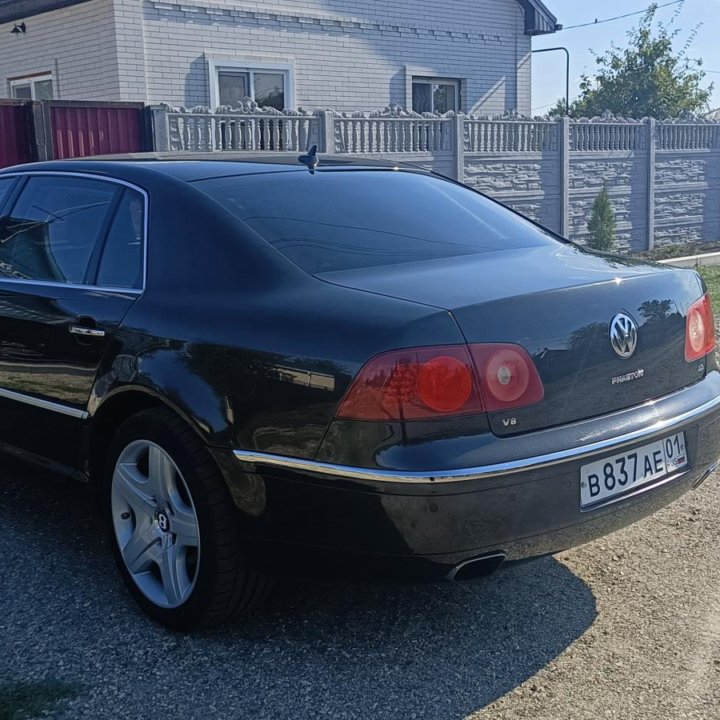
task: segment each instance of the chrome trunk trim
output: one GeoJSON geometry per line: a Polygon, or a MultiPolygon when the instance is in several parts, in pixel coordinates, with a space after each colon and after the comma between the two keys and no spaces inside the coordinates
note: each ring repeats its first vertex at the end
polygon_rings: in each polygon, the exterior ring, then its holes
{"type": "Polygon", "coordinates": [[[432,484],[469,481],[483,479],[549,467],[569,460],[580,459],[594,454],[616,449],[662,433],[679,429],[720,407],[720,395],[699,406],[677,416],[656,422],[641,429],[611,438],[563,450],[496,464],[458,469],[434,470],[416,472],[347,466],[244,450],[233,450],[237,460],[259,466],[274,467],[317,475],[322,475],[353,480],[395,483],[432,484]]]}

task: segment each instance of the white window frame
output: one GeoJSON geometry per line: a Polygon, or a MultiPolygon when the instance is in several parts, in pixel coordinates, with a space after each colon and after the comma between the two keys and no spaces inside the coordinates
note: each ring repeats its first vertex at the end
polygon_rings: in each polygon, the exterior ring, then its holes
{"type": "Polygon", "coordinates": [[[53,98],[55,98],[56,92],[56,82],[52,72],[46,72],[48,73],[34,74],[23,77],[14,78],[9,80],[10,92],[11,98],[14,98],[14,90],[16,87],[29,86],[31,91],[31,100],[36,100],[36,94],[35,85],[37,82],[41,82],[49,80],[52,82],[53,90],[53,98]]]}
{"type": "Polygon", "coordinates": [[[255,61],[251,58],[231,59],[209,58],[208,63],[210,98],[210,106],[213,110],[220,105],[219,98],[219,83],[218,72],[223,71],[249,73],[251,77],[250,84],[251,96],[254,100],[254,82],[252,78],[252,72],[268,72],[283,73],[285,81],[285,107],[291,109],[295,107],[294,76],[294,67],[292,63],[267,62],[255,61]]]}
{"type": "MultiPolygon", "coordinates": [[[[412,74],[410,80],[410,97],[412,101],[412,86],[416,83],[421,84],[436,85],[440,84],[445,85],[452,85],[455,89],[455,107],[457,112],[462,110],[461,101],[461,90],[462,80],[456,77],[427,76],[423,75],[412,74]]],[[[434,96],[431,91],[431,101],[433,106],[430,112],[435,112],[434,105],[434,96]]]]}

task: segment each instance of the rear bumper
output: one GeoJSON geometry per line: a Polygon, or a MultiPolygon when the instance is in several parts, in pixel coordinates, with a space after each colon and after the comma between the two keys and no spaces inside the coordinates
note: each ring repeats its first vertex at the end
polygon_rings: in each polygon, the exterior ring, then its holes
{"type": "Polygon", "coordinates": [[[242,451],[215,451],[238,507],[245,513],[249,538],[257,557],[268,569],[280,572],[320,570],[343,575],[403,575],[425,579],[442,579],[457,565],[475,557],[502,553],[510,561],[557,552],[584,543],[630,524],[662,508],[703,480],[720,455],[720,373],[715,372],[699,383],[653,403],[588,421],[515,438],[499,438],[482,449],[488,462],[455,467],[458,458],[452,458],[443,469],[358,468],[242,451]],[[583,464],[641,446],[679,431],[685,432],[689,467],[674,477],[626,491],[624,495],[590,511],[580,510],[580,469],[583,464]]]}

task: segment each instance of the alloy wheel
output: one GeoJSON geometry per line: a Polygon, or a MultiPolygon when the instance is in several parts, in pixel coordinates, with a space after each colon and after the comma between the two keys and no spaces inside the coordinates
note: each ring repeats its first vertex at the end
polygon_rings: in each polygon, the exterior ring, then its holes
{"type": "Polygon", "coordinates": [[[177,466],[168,453],[155,443],[143,439],[128,444],[119,455],[112,475],[111,502],[112,522],[116,541],[126,568],[134,582],[146,598],[159,607],[174,608],[183,604],[193,591],[198,575],[200,559],[200,536],[197,514],[187,486],[177,466]]]}

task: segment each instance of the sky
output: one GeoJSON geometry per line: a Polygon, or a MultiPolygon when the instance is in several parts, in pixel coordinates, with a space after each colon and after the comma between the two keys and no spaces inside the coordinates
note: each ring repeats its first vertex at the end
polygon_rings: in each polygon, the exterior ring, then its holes
{"type": "MultiPolygon", "coordinates": [[[[630,17],[581,28],[563,30],[554,34],[533,38],[533,50],[564,45],[570,51],[570,101],[578,94],[579,79],[583,73],[593,74],[596,66],[591,50],[601,52],[610,47],[611,42],[621,46],[626,45],[626,32],[638,24],[641,15],[630,17]]],[[[688,50],[688,57],[702,59],[707,73],[704,83],[714,82],[715,88],[710,103],[710,109],[720,108],[720,0],[686,0],[674,24],[682,30],[677,41],[678,50],[686,42],[695,26],[702,24],[688,50]]],[[[648,0],[604,0],[600,3],[583,0],[544,0],[545,4],[563,26],[604,20],[612,17],[646,9],[649,4],[648,0]]],[[[565,56],[563,52],[540,53],[533,56],[532,101],[532,115],[543,115],[565,92],[565,56]]],[[[668,22],[672,19],[679,5],[675,4],[658,10],[656,18],[668,22]]],[[[669,0],[657,0],[659,6],[669,0]]]]}

